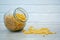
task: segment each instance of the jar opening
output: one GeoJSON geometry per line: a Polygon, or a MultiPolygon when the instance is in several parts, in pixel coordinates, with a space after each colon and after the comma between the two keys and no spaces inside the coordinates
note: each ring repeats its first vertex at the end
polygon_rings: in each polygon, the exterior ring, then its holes
{"type": "Polygon", "coordinates": [[[13,15],[17,21],[22,22],[26,22],[27,20],[27,16],[28,16],[26,11],[22,8],[18,7],[20,8],[16,8],[13,14],[13,15]]]}

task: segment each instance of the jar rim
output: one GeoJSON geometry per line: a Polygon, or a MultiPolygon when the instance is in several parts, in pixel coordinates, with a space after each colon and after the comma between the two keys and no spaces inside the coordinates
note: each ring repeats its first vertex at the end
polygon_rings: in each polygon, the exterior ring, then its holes
{"type": "Polygon", "coordinates": [[[14,18],[18,21],[21,22],[26,22],[28,19],[28,12],[27,14],[26,10],[22,9],[24,8],[19,7],[15,9],[13,13],[14,18]],[[25,16],[26,17],[26,21],[19,20],[15,15],[16,15],[16,10],[18,10],[22,12],[25,16]]]}

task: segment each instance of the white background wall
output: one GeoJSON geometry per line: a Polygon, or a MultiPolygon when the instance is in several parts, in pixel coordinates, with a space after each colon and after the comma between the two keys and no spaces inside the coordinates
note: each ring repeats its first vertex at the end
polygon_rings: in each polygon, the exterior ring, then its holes
{"type": "Polygon", "coordinates": [[[60,0],[0,0],[0,30],[6,30],[3,20],[5,20],[3,18],[5,13],[10,9],[20,7],[24,8],[28,13],[29,15],[29,20],[27,22],[26,28],[27,28],[31,25],[37,27],[48,27],[52,29],[52,30],[59,31],[58,29],[60,29],[60,0]]]}

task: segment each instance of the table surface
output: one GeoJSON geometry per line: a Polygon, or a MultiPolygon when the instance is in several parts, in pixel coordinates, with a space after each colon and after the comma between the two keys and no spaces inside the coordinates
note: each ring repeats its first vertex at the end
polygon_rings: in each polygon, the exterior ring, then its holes
{"type": "Polygon", "coordinates": [[[5,31],[0,31],[0,37],[1,35],[0,40],[59,40],[60,38],[60,34],[58,34],[60,33],[54,34],[46,35],[44,38],[42,35],[38,34],[24,34],[21,32],[11,32],[4,30],[5,31]]]}
{"type": "Polygon", "coordinates": [[[60,0],[31,0],[33,1],[29,0],[0,0],[0,40],[59,40],[60,38],[60,0]],[[46,27],[50,29],[52,32],[56,32],[56,34],[47,35],[46,37],[41,36],[43,35],[37,34],[32,34],[26,35],[21,32],[12,32],[8,31],[5,25],[4,24],[4,14],[8,12],[8,10],[12,9],[10,10],[17,8],[17,7],[21,7],[25,9],[29,15],[29,18],[24,29],[28,30],[27,29],[31,26],[34,26],[36,28],[46,27]]]}
{"type": "MultiPolygon", "coordinates": [[[[20,31],[21,32],[10,32],[10,31],[6,29],[6,26],[5,28],[1,27],[0,30],[0,40],[59,40],[60,38],[60,31],[59,30],[60,28],[56,27],[56,28],[52,25],[53,26],[47,28],[50,28],[51,33],[52,32],[56,32],[56,34],[51,34],[47,35],[44,37],[40,34],[24,34],[24,33],[20,31]],[[3,29],[4,29],[4,30],[3,31],[3,29]]],[[[33,24],[31,23],[28,25],[26,25],[26,27],[23,29],[28,30],[29,27],[27,27],[31,25],[30,24],[33,24]]],[[[38,29],[40,27],[34,27],[38,29]]],[[[39,26],[37,25],[36,24],[35,22],[35,25],[36,26],[39,26]]]]}

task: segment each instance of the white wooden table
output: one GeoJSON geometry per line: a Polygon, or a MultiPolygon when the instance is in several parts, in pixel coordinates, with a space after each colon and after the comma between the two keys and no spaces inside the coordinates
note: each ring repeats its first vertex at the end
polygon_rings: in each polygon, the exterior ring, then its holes
{"type": "Polygon", "coordinates": [[[60,0],[0,0],[0,40],[60,40],[60,0]],[[38,34],[37,36],[36,34],[30,35],[26,35],[21,32],[16,32],[16,33],[8,31],[5,26],[4,23],[4,18],[3,18],[5,13],[10,9],[17,8],[18,7],[22,7],[23,8],[28,12],[29,16],[29,20],[28,20],[26,25],[24,29],[28,29],[30,25],[31,26],[34,26],[35,28],[46,27],[50,28],[51,31],[56,32],[56,34],[48,35],[45,37],[41,37],[43,36],[38,34]]]}

